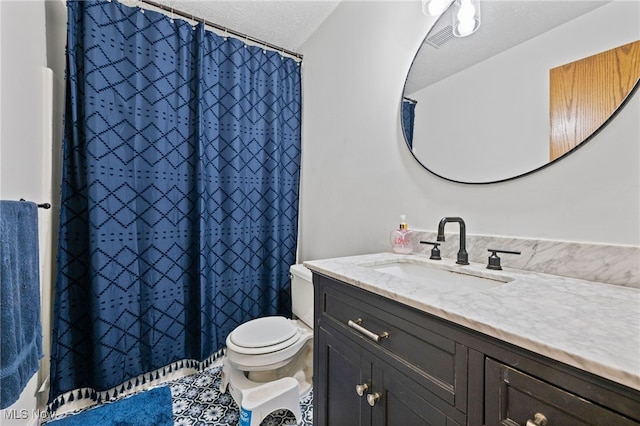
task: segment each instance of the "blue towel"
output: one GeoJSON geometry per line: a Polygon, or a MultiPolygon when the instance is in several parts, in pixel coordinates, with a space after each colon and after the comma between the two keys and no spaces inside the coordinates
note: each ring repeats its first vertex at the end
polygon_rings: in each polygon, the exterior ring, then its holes
{"type": "Polygon", "coordinates": [[[9,201],[0,201],[0,378],[0,408],[4,409],[15,402],[30,379],[39,370],[39,360],[43,357],[42,344],[42,330],[40,318],[40,291],[39,268],[38,223],[37,205],[31,202],[9,201]]]}

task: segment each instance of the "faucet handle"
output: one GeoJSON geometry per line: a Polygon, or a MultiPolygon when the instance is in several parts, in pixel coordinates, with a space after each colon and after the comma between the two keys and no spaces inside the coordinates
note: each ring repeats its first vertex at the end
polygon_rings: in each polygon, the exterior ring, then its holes
{"type": "Polygon", "coordinates": [[[435,260],[441,260],[440,251],[439,247],[440,243],[424,241],[420,241],[421,244],[428,244],[433,246],[431,253],[430,259],[435,260]]]}
{"type": "Polygon", "coordinates": [[[522,253],[519,251],[510,251],[504,250],[488,249],[488,251],[492,253],[488,258],[488,262],[487,269],[498,270],[502,270],[500,260],[501,260],[497,253],[512,254],[519,255],[522,253]]]}

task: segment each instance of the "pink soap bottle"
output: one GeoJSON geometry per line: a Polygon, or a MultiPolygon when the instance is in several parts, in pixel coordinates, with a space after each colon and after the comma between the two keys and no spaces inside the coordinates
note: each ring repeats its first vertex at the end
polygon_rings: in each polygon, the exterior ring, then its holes
{"type": "Polygon", "coordinates": [[[412,235],[413,237],[413,232],[409,230],[406,221],[405,223],[406,216],[401,214],[399,229],[391,230],[390,239],[393,252],[400,254],[412,254],[414,246],[412,235]]]}

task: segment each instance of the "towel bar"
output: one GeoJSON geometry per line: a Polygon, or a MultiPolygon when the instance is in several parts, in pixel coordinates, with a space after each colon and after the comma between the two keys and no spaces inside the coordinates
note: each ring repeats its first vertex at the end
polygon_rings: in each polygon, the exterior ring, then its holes
{"type": "MultiPolygon", "coordinates": [[[[40,204],[37,204],[37,206],[38,208],[49,209],[51,208],[51,204],[49,203],[44,203],[40,204]]],[[[20,201],[26,201],[25,199],[21,198],[20,201]]]]}

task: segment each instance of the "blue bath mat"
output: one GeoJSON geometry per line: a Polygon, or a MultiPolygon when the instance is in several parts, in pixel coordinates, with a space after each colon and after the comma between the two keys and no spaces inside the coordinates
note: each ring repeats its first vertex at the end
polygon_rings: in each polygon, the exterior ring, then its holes
{"type": "Polygon", "coordinates": [[[90,409],[68,417],[48,422],[46,426],[86,426],[90,425],[111,426],[173,426],[172,398],[169,386],[164,386],[139,393],[115,402],[102,405],[96,408],[90,409]]]}

